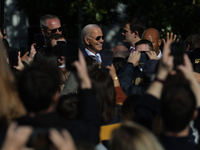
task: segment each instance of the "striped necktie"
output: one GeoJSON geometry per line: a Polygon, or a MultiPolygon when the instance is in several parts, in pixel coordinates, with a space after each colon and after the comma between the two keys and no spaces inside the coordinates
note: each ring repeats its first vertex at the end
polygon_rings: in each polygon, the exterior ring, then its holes
{"type": "Polygon", "coordinates": [[[135,52],[135,48],[131,48],[131,52],[132,54],[134,50],[135,52]]]}
{"type": "Polygon", "coordinates": [[[99,64],[101,62],[98,56],[96,55],[95,54],[95,59],[99,64]]]}

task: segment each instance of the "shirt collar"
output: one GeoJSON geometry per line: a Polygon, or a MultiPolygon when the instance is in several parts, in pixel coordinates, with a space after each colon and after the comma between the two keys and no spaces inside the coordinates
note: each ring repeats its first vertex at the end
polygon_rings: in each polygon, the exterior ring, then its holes
{"type": "MultiPolygon", "coordinates": [[[[85,50],[89,57],[90,56],[95,56],[95,54],[90,51],[86,48],[85,49],[85,50]]],[[[102,61],[101,57],[99,53],[97,53],[96,56],[98,56],[99,59],[102,63],[102,61]]]]}
{"type": "Polygon", "coordinates": [[[130,46],[130,47],[129,51],[130,50],[133,48],[135,51],[135,47],[130,46]]]}
{"type": "Polygon", "coordinates": [[[160,60],[162,56],[162,54],[161,49],[160,51],[159,49],[159,54],[157,56],[160,60]]]}

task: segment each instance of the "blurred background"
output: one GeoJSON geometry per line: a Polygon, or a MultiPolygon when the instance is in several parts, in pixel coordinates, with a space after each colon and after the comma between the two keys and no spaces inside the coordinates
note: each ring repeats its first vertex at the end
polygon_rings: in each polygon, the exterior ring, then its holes
{"type": "Polygon", "coordinates": [[[158,29],[161,35],[161,38],[165,38],[167,32],[172,32],[178,35],[179,38],[184,39],[191,34],[196,33],[200,33],[200,0],[153,0],[149,1],[145,0],[4,0],[4,8],[5,18],[4,25],[6,29],[7,39],[11,47],[20,48],[24,46],[26,50],[30,50],[30,46],[34,41],[34,34],[40,33],[39,21],[40,17],[46,14],[52,14],[56,15],[60,18],[62,25],[65,29],[64,34],[67,40],[80,40],[80,32],[84,26],[90,23],[94,23],[100,25],[105,36],[105,40],[103,49],[110,49],[116,45],[120,44],[125,45],[121,32],[123,22],[128,18],[135,17],[142,19],[146,24],[146,28],[152,27],[158,29]]]}

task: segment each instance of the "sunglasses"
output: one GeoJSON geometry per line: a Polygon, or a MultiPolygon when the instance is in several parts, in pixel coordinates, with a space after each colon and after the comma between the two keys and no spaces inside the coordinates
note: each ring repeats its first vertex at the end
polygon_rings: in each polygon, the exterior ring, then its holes
{"type": "Polygon", "coordinates": [[[60,28],[53,29],[48,31],[52,31],[50,32],[53,33],[53,34],[57,32],[58,29],[60,33],[62,31],[62,27],[58,27],[60,28]]]}
{"type": "MultiPolygon", "coordinates": [[[[95,38],[93,37],[91,38],[93,38],[97,41],[99,41],[102,37],[102,40],[104,40],[104,36],[99,36],[95,38]]],[[[90,37],[91,37],[91,36],[90,35],[90,37]]]]}

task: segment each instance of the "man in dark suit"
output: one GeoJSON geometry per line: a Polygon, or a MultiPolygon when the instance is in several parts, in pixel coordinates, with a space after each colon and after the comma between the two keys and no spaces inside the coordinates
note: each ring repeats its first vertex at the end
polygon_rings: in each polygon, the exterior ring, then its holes
{"type": "Polygon", "coordinates": [[[90,24],[86,25],[83,29],[81,33],[81,38],[82,40],[85,45],[85,47],[82,51],[83,55],[86,56],[94,56],[96,61],[97,60],[100,64],[102,61],[102,60],[100,52],[102,49],[103,44],[104,40],[104,37],[102,31],[98,25],[94,24],[90,24]]]}
{"type": "Polygon", "coordinates": [[[153,50],[153,46],[151,42],[147,40],[141,40],[137,42],[136,41],[135,46],[136,50],[134,52],[130,53],[127,63],[127,64],[124,65],[120,72],[118,76],[119,78],[120,84],[123,90],[126,94],[128,96],[134,94],[136,94],[143,95],[143,94],[146,89],[150,79],[149,79],[153,73],[155,69],[158,59],[156,54],[153,50]],[[139,62],[141,55],[141,53],[145,53],[144,52],[148,55],[149,59],[149,60],[144,59],[147,61],[145,62],[139,62]],[[145,78],[145,82],[144,80],[145,78]]]}

